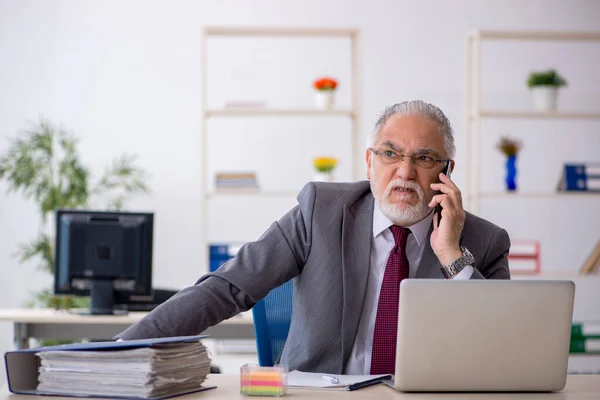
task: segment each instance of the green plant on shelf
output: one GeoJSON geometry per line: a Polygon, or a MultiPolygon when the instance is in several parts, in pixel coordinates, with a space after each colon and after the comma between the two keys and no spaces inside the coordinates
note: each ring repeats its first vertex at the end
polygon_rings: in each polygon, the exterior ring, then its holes
{"type": "Polygon", "coordinates": [[[565,78],[558,73],[555,69],[549,69],[544,71],[535,71],[531,72],[528,78],[527,83],[527,87],[532,88],[538,86],[548,86],[559,87],[566,86],[567,82],[565,78]]]}

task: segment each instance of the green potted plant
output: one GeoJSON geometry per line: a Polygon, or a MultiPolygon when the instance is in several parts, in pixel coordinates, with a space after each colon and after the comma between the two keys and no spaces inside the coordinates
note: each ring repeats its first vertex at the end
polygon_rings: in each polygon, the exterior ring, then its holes
{"type": "MultiPolygon", "coordinates": [[[[124,208],[127,200],[134,194],[148,193],[149,189],[145,182],[147,174],[134,163],[136,157],[125,155],[115,159],[112,163],[97,180],[93,181],[91,172],[82,162],[77,152],[78,139],[61,128],[57,128],[43,118],[29,129],[22,130],[10,143],[7,152],[0,155],[0,178],[8,182],[8,192],[20,192],[25,198],[35,201],[40,215],[42,224],[38,236],[29,243],[21,244],[16,253],[20,264],[37,259],[39,268],[53,276],[54,272],[54,211],[59,208],[68,208],[72,209],[93,207],[97,209],[99,200],[105,203],[105,210],[119,210],[124,208]]],[[[87,307],[89,299],[66,296],[55,297],[50,287],[38,293],[29,305],[56,308],[87,307]]]]}
{"type": "Polygon", "coordinates": [[[534,71],[530,73],[527,81],[527,85],[531,91],[534,106],[537,110],[544,111],[553,111],[556,109],[558,90],[559,88],[567,85],[566,79],[559,74],[555,69],[549,69],[544,71],[534,71]]]}

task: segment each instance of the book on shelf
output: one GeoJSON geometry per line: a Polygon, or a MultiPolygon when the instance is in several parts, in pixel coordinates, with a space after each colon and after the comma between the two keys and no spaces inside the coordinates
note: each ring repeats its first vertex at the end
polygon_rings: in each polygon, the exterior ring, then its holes
{"type": "Polygon", "coordinates": [[[577,191],[600,192],[600,162],[587,162],[585,163],[565,163],[563,169],[557,188],[558,191],[577,191]]]}
{"type": "Polygon", "coordinates": [[[209,268],[210,272],[216,271],[219,267],[229,260],[233,258],[237,253],[243,243],[214,243],[209,245],[209,268]]]}
{"type": "Polygon", "coordinates": [[[220,188],[224,188],[229,187],[229,188],[248,187],[257,187],[258,185],[257,181],[253,180],[243,180],[239,179],[241,180],[216,180],[215,183],[216,187],[220,188]]]}
{"type": "Polygon", "coordinates": [[[571,338],[584,337],[600,337],[600,321],[584,321],[580,322],[573,322],[571,329],[571,338]]]}
{"type": "Polygon", "coordinates": [[[570,344],[570,353],[591,353],[600,354],[600,336],[596,337],[571,337],[570,344]]]}
{"type": "Polygon", "coordinates": [[[541,267],[541,246],[539,241],[535,240],[528,240],[514,239],[512,241],[508,256],[509,266],[511,274],[536,274],[540,273],[541,267]]]}
{"type": "Polygon", "coordinates": [[[217,191],[228,190],[258,190],[258,180],[256,174],[253,172],[221,172],[215,174],[215,187],[217,191]]]}
{"type": "Polygon", "coordinates": [[[57,395],[73,397],[94,397],[144,399],[158,399],[210,389],[203,384],[210,371],[211,360],[207,350],[202,341],[205,336],[193,336],[123,341],[80,343],[12,351],[5,354],[5,359],[9,389],[12,393],[25,394],[57,395]]]}
{"type": "Polygon", "coordinates": [[[247,194],[256,194],[260,193],[259,187],[247,187],[241,186],[243,187],[217,187],[211,195],[231,195],[240,194],[238,195],[247,194]]]}
{"type": "Polygon", "coordinates": [[[256,173],[251,171],[242,171],[238,172],[219,172],[215,173],[215,179],[223,181],[234,180],[256,180],[257,178],[256,173]]]}

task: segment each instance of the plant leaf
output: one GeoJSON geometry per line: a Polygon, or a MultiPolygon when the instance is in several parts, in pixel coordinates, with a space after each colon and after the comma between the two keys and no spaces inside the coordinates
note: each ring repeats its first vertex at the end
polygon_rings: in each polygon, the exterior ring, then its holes
{"type": "MultiPolygon", "coordinates": [[[[91,190],[89,169],[82,163],[77,151],[78,139],[60,127],[56,127],[42,117],[39,120],[28,128],[20,131],[10,144],[6,153],[0,155],[0,179],[7,181],[7,193],[19,193],[37,204],[42,221],[42,228],[37,238],[28,243],[20,244],[15,254],[21,264],[38,259],[38,269],[54,274],[54,237],[44,231],[44,225],[49,215],[59,208],[87,208],[92,196],[107,197],[108,209],[122,210],[127,200],[134,194],[151,192],[145,182],[149,178],[144,171],[135,164],[136,157],[125,154],[113,161],[95,187],[91,190]]],[[[39,293],[31,304],[62,308],[89,306],[89,297],[56,296],[48,289],[39,293]]]]}
{"type": "Polygon", "coordinates": [[[143,193],[149,193],[150,189],[145,182],[148,178],[147,174],[139,167],[135,165],[136,156],[124,154],[120,157],[113,160],[109,168],[105,170],[103,175],[92,192],[95,195],[107,197],[108,208],[114,210],[120,210],[124,208],[127,200],[134,194],[143,193]]]}
{"type": "Polygon", "coordinates": [[[18,249],[14,255],[18,258],[20,263],[22,264],[29,261],[34,258],[41,258],[40,263],[38,266],[39,269],[54,274],[54,238],[44,232],[40,232],[37,238],[32,241],[32,242],[19,245],[18,249]]]}

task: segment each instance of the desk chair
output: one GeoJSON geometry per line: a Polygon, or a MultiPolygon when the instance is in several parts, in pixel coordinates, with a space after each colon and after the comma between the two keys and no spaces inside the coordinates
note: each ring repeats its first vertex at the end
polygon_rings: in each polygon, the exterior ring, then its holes
{"type": "Polygon", "coordinates": [[[269,292],[267,296],[260,301],[252,308],[259,364],[261,366],[273,366],[278,359],[286,341],[290,325],[292,310],[293,284],[291,280],[281,286],[269,292]]]}

